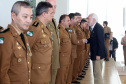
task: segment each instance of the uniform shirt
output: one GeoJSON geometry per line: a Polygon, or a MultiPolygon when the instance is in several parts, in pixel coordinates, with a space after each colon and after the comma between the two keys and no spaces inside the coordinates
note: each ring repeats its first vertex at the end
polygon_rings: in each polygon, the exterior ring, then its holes
{"type": "Polygon", "coordinates": [[[30,80],[31,66],[31,54],[32,56],[30,49],[28,41],[26,36],[24,34],[25,44],[28,46],[25,46],[19,35],[12,25],[8,25],[8,28],[0,33],[0,84],[30,84],[30,80]]]}
{"type": "MultiPolygon", "coordinates": [[[[85,34],[79,25],[77,25],[75,26],[76,30],[77,38],[79,40],[86,39],[86,38],[85,34]]],[[[81,45],[77,45],[77,50],[85,50],[85,44],[81,45]]]]}
{"type": "Polygon", "coordinates": [[[60,48],[60,43],[59,34],[59,30],[56,24],[56,22],[54,18],[53,17],[52,22],[48,23],[47,26],[49,30],[51,33],[52,45],[53,49],[52,54],[52,69],[55,69],[60,68],[60,64],[59,55],[60,50],[59,52],[60,48]]]}
{"type": "MultiPolygon", "coordinates": [[[[126,35],[122,38],[121,43],[126,43],[126,35]]],[[[123,46],[125,46],[124,44],[123,46]]]]}
{"type": "Polygon", "coordinates": [[[60,62],[61,66],[68,65],[70,64],[70,60],[71,50],[71,42],[69,34],[62,25],[59,24],[58,27],[59,27],[59,31],[60,45],[60,62]]]}
{"type": "Polygon", "coordinates": [[[72,45],[71,56],[71,64],[72,62],[72,58],[77,58],[77,45],[83,45],[84,44],[82,39],[80,40],[77,39],[77,36],[76,31],[74,27],[76,27],[74,25],[70,25],[70,28],[67,29],[70,36],[72,45]]]}
{"type": "Polygon", "coordinates": [[[46,83],[50,81],[51,79],[51,66],[52,52],[52,48],[51,35],[48,29],[47,27],[46,29],[46,25],[45,27],[42,22],[37,18],[35,18],[30,26],[30,30],[28,31],[26,35],[28,36],[29,43],[31,47],[32,52],[33,54],[31,60],[32,60],[31,64],[32,62],[31,77],[31,83],[35,84],[37,83],[41,84],[42,83],[46,83]]]}

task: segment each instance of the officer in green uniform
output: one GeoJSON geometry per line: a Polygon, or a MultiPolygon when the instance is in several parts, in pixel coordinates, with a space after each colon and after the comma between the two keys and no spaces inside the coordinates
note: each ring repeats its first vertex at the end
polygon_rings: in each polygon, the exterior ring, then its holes
{"type": "MultiPolygon", "coordinates": [[[[56,77],[57,73],[57,69],[60,68],[59,52],[60,48],[60,43],[59,34],[59,30],[56,23],[56,20],[53,18],[51,22],[47,24],[47,26],[49,30],[51,33],[51,38],[53,43],[52,44],[53,49],[52,54],[52,79],[49,84],[55,84],[56,77]]],[[[56,8],[56,0],[45,0],[48,2],[53,6],[53,11],[54,13],[52,14],[55,14],[56,8]]]]}

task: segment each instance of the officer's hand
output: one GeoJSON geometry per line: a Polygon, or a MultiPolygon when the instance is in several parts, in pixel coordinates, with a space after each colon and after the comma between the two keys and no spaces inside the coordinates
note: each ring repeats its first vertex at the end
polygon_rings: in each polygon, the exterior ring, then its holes
{"type": "Polygon", "coordinates": [[[96,60],[100,61],[98,60],[100,60],[100,56],[96,56],[96,60]]]}

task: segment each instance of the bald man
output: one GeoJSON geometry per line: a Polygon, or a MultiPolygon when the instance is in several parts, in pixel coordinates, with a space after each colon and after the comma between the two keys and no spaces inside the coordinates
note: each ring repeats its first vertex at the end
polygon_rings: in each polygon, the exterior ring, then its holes
{"type": "MultiPolygon", "coordinates": [[[[51,32],[51,36],[53,43],[53,47],[52,60],[52,79],[49,84],[55,84],[56,77],[57,73],[57,69],[60,68],[59,52],[60,47],[59,40],[59,29],[57,27],[56,20],[53,18],[51,22],[47,24],[47,26],[50,32],[51,32]]],[[[47,0],[45,1],[51,3],[51,4],[53,7],[53,16],[55,14],[56,10],[56,1],[54,0],[47,0]]]]}

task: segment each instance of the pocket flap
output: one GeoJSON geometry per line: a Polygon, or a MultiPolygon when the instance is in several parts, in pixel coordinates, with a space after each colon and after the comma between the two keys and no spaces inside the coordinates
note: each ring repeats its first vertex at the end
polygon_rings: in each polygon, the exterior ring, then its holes
{"type": "Polygon", "coordinates": [[[41,42],[41,44],[49,44],[50,40],[49,42],[49,39],[42,39],[41,42]]]}
{"type": "Polygon", "coordinates": [[[25,57],[25,53],[24,53],[20,51],[14,51],[15,56],[18,58],[20,58],[25,57]]]}
{"type": "Polygon", "coordinates": [[[47,67],[43,64],[33,64],[32,67],[32,69],[37,69],[40,70],[38,69],[43,70],[47,67]]]}

